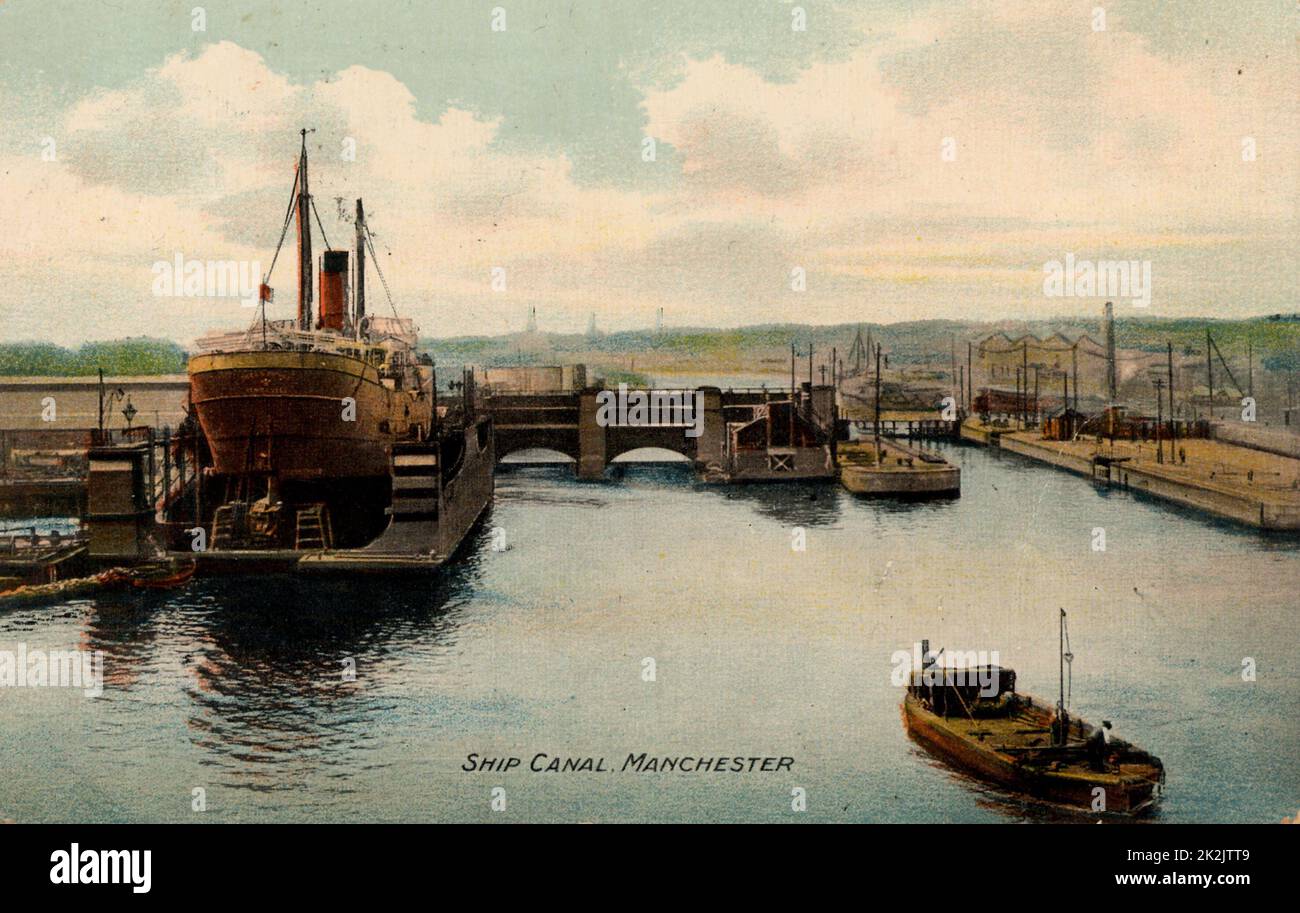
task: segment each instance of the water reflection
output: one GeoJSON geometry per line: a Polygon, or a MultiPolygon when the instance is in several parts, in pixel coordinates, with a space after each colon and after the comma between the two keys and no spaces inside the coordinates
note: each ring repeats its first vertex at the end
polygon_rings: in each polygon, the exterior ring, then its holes
{"type": "Polygon", "coordinates": [[[144,669],[152,662],[157,650],[159,631],[158,618],[168,601],[169,595],[156,591],[127,590],[107,591],[88,603],[89,613],[81,630],[79,648],[86,651],[101,651],[104,655],[104,689],[127,690],[137,683],[144,669]]]}
{"type": "Polygon", "coordinates": [[[753,483],[724,486],[700,484],[701,491],[728,501],[747,505],[758,515],[775,521],[784,526],[817,527],[833,526],[839,518],[842,510],[842,492],[837,483],[831,481],[807,482],[753,483]]]}
{"type": "MultiPolygon", "coordinates": [[[[479,529],[447,572],[431,580],[383,581],[316,579],[280,575],[200,580],[186,596],[191,609],[174,635],[187,645],[179,659],[189,679],[190,713],[186,722],[192,742],[207,754],[207,762],[224,772],[219,785],[263,791],[299,789],[303,777],[319,774],[345,779],[360,753],[374,747],[374,733],[399,708],[401,694],[416,682],[426,664],[456,650],[459,608],[479,581],[482,550],[488,547],[486,529],[479,529]]],[[[375,758],[366,763],[383,766],[388,762],[375,758]]]]}

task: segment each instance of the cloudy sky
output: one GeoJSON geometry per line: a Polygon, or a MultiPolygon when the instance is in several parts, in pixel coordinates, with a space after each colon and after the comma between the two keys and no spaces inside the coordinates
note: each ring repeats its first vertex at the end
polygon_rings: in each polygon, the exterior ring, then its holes
{"type": "MultiPolygon", "coordinates": [[[[187,342],[205,330],[246,325],[253,314],[234,299],[155,297],[153,264],[174,259],[271,261],[291,185],[300,127],[309,126],[313,189],[328,237],[341,247],[351,235],[338,207],[362,195],[397,306],[436,336],[519,330],[533,305],[544,329],[581,332],[592,312],[603,330],[650,326],[660,306],[670,326],[1047,316],[1099,312],[1098,301],[1044,296],[1044,263],[1066,256],[1151,262],[1151,315],[1247,315],[1297,310],[1297,203],[1300,163],[1295,2],[1028,0],[1021,2],[627,0],[379,2],[268,0],[0,0],[0,340],[46,339],[64,344],[145,333],[187,342]],[[804,291],[791,288],[796,267],[807,275],[804,291]],[[491,288],[496,267],[505,270],[505,290],[491,288]]],[[[283,258],[272,276],[282,317],[295,301],[293,263],[283,258]]]]}

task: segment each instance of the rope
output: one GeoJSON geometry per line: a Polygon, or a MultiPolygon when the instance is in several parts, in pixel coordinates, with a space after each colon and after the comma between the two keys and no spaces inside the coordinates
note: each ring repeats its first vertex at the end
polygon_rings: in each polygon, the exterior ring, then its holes
{"type": "Polygon", "coordinates": [[[395,317],[399,317],[394,304],[385,278],[379,265],[379,259],[375,250],[371,233],[368,224],[364,224],[367,246],[371,253],[372,262],[380,279],[382,287],[383,287],[388,301],[395,317]]]}
{"type": "Polygon", "coordinates": [[[1072,697],[1072,664],[1074,656],[1071,650],[1068,627],[1068,619],[1063,621],[1065,645],[1066,649],[1064,656],[1067,668],[1066,710],[1068,710],[1072,697]]]}
{"type": "Polygon", "coordinates": [[[280,237],[270,266],[263,281],[268,285],[286,236],[288,226],[293,214],[297,188],[299,181],[300,163],[295,169],[295,176],[285,217],[280,237]]]}
{"type": "Polygon", "coordinates": [[[956,695],[963,709],[971,720],[972,722],[976,722],[975,718],[962,697],[955,683],[951,687],[952,692],[956,695]]]}
{"type": "Polygon", "coordinates": [[[314,195],[310,195],[309,200],[312,210],[316,217],[317,223],[322,235],[327,250],[331,250],[332,248],[328,241],[322,222],[321,218],[314,202],[314,195]]]}

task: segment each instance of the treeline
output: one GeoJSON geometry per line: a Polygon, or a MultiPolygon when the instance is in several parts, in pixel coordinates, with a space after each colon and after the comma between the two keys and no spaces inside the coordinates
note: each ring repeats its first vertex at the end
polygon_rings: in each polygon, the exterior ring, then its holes
{"type": "MultiPolygon", "coordinates": [[[[931,320],[884,324],[871,323],[828,325],[776,324],[724,329],[673,326],[658,332],[650,330],[619,331],[594,335],[544,333],[530,339],[518,334],[494,337],[465,337],[422,341],[442,363],[534,364],[603,356],[655,355],[698,358],[703,362],[720,356],[739,357],[784,363],[792,341],[804,359],[810,342],[822,359],[833,347],[846,356],[858,327],[881,343],[893,363],[930,363],[946,361],[955,350],[963,360],[967,344],[1001,331],[1013,339],[1028,333],[1043,339],[1058,331],[1073,340],[1086,333],[1100,343],[1104,338],[1099,314],[1096,318],[1077,317],[1048,320],[961,321],[931,320]]],[[[1247,319],[1117,317],[1116,337],[1119,348],[1164,352],[1168,340],[1178,354],[1191,355],[1204,353],[1207,328],[1226,357],[1243,359],[1250,344],[1259,363],[1268,371],[1295,371],[1300,361],[1300,318],[1291,314],[1247,319]]]]}
{"type": "Polygon", "coordinates": [[[108,375],[118,376],[182,374],[186,371],[187,352],[172,341],[146,338],[135,338],[104,342],[89,342],[73,350],[46,343],[0,343],[0,376],[72,376],[95,375],[100,368],[108,375]]]}
{"type": "MultiPolygon", "coordinates": [[[[465,337],[421,340],[443,368],[466,364],[533,364],[583,360],[612,363],[624,356],[655,355],[679,361],[697,359],[704,365],[712,360],[741,358],[759,364],[784,364],[793,341],[804,358],[811,342],[822,359],[834,346],[845,356],[859,324],[821,325],[771,324],[727,329],[688,327],[612,332],[598,335],[545,333],[535,336],[465,337]]],[[[1121,316],[1116,322],[1117,344],[1122,348],[1161,351],[1172,340],[1175,352],[1190,355],[1204,353],[1207,327],[1226,358],[1243,360],[1249,343],[1260,366],[1269,371],[1288,373],[1300,370],[1300,318],[1291,314],[1249,319],[1223,320],[1196,318],[1165,319],[1121,316]]],[[[0,343],[0,376],[92,376],[100,367],[109,375],[184,374],[188,353],[173,341],[143,338],[87,343],[73,350],[45,343],[0,343]]],[[[1072,340],[1084,332],[1100,342],[1103,338],[1099,319],[1065,318],[1056,320],[991,322],[932,320],[879,325],[865,321],[860,325],[882,343],[892,363],[933,363],[965,352],[966,343],[1003,331],[1013,339],[1028,332],[1043,338],[1058,330],[1072,340]]]]}

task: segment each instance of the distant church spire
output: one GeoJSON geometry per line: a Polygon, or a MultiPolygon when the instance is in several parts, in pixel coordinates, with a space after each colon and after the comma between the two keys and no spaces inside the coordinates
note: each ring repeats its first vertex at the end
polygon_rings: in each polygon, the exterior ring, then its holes
{"type": "Polygon", "coordinates": [[[536,309],[535,306],[529,308],[529,314],[526,327],[526,332],[531,333],[536,333],[538,329],[536,313],[536,309]]]}

